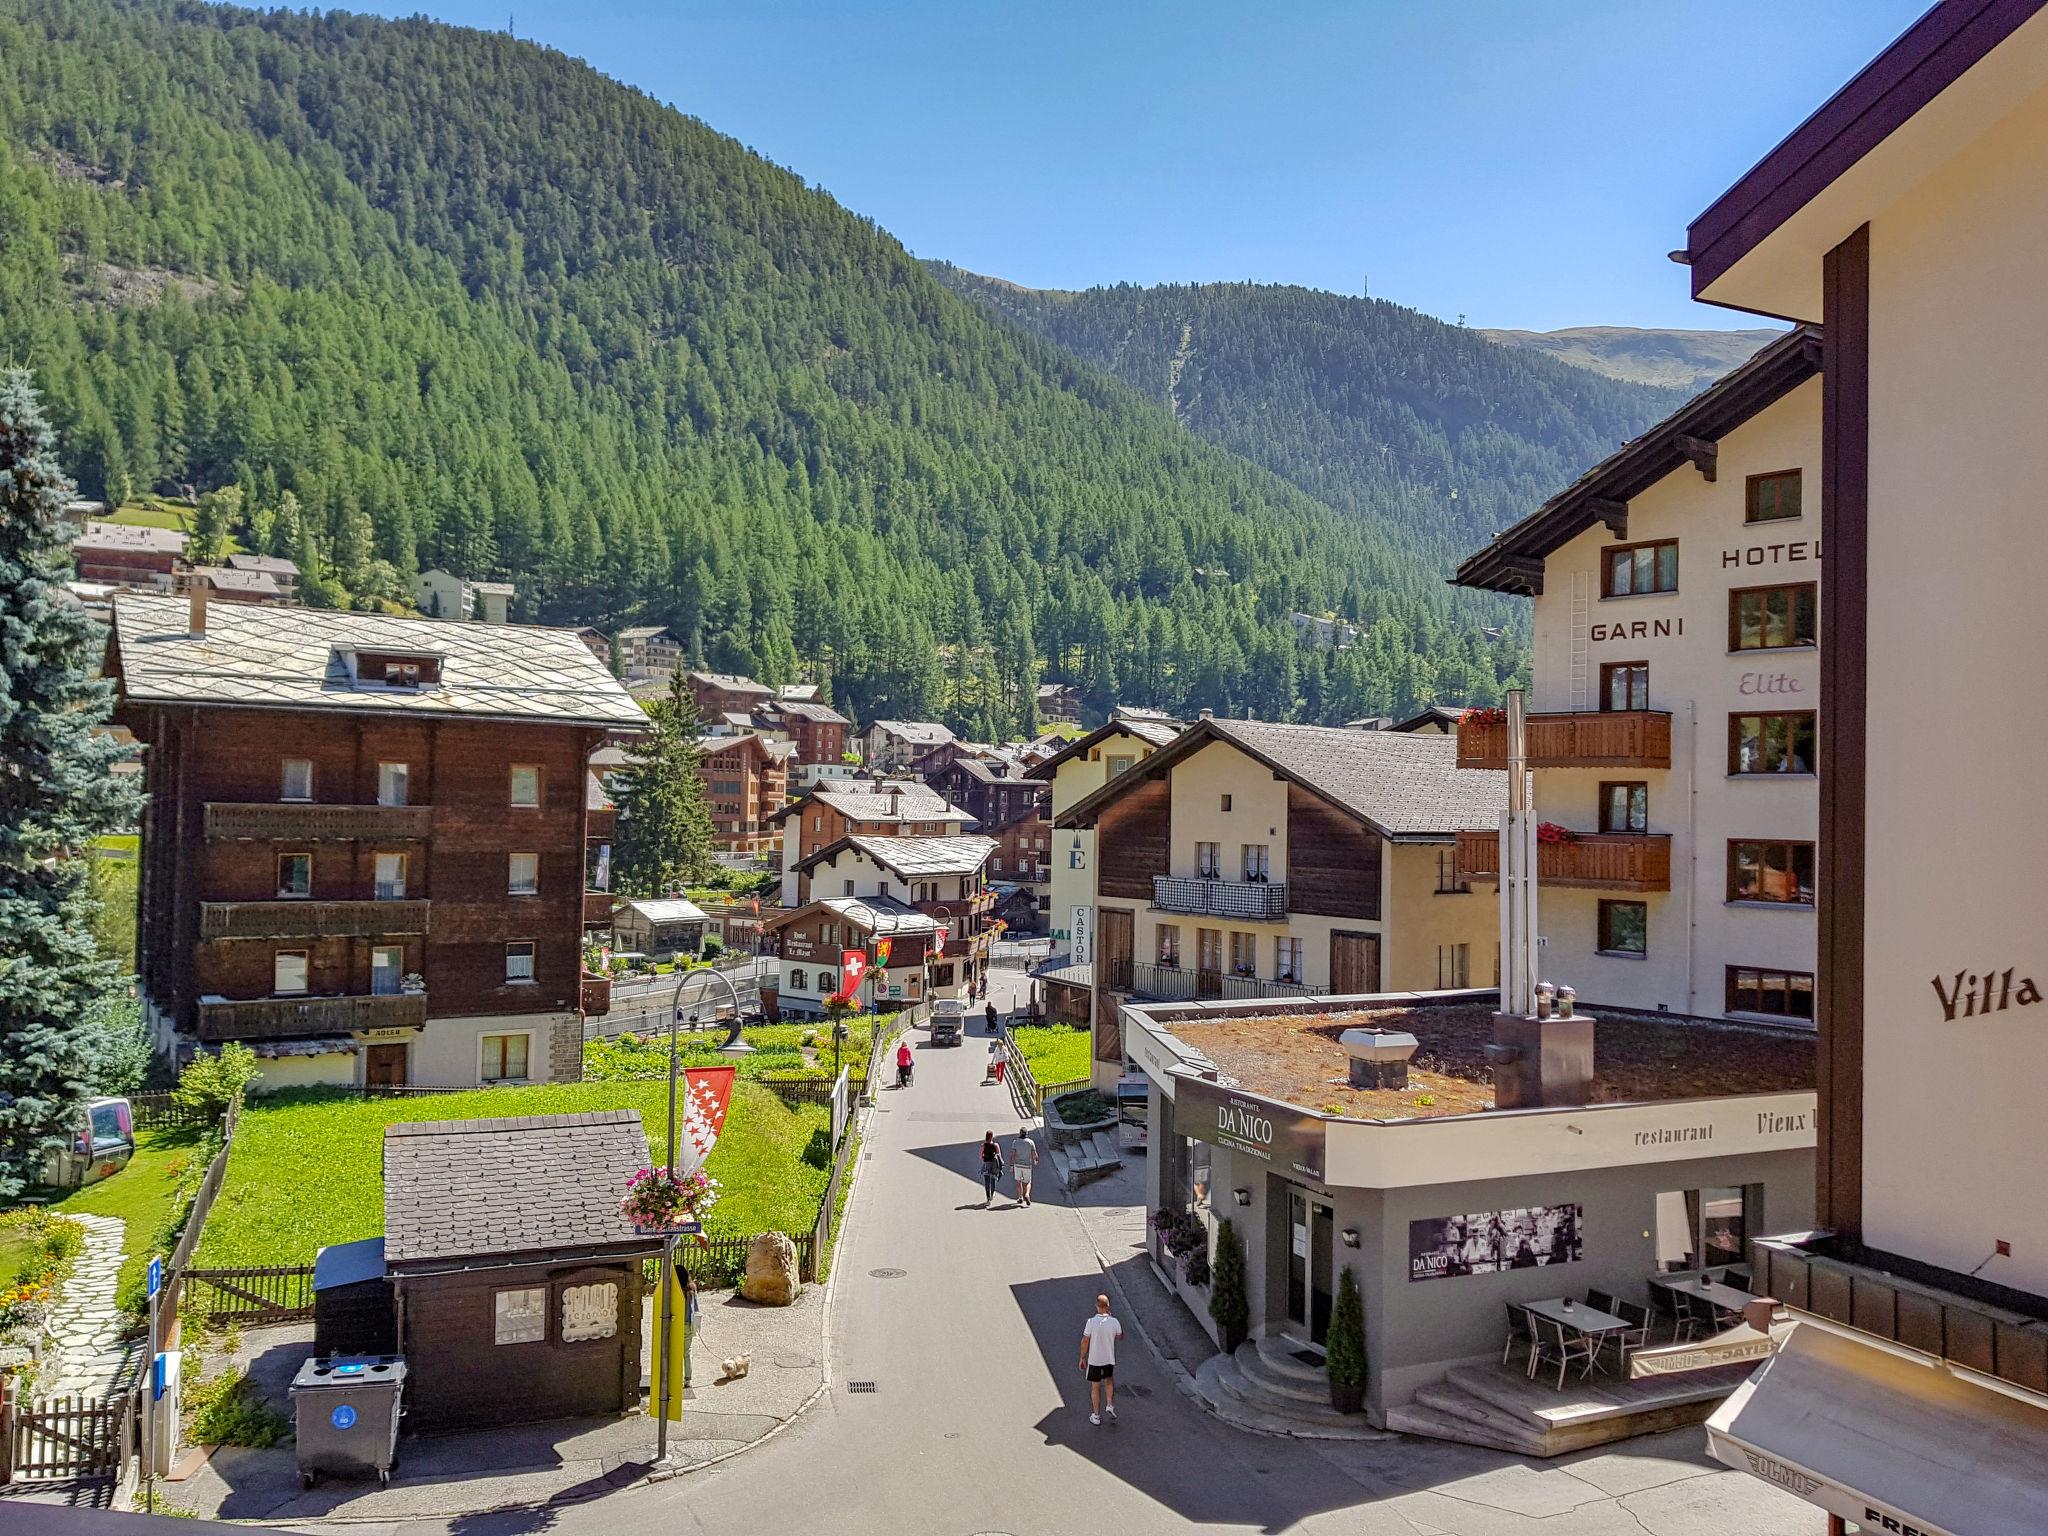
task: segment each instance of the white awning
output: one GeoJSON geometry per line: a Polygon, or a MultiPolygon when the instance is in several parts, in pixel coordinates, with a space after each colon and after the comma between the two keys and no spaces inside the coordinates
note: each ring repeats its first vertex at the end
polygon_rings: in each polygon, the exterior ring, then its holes
{"type": "Polygon", "coordinates": [[[1707,1423],[1711,1452],[1723,1463],[1764,1479],[1868,1530],[1935,1536],[1992,1536],[2041,1532],[2048,1507],[2048,1406],[1929,1357],[1804,1322],[1783,1341],[1777,1354],[1727,1400],[1707,1423]]]}

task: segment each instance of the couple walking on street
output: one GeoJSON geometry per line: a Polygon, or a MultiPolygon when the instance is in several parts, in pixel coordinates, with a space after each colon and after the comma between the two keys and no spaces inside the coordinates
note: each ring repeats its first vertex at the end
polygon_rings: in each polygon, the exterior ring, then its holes
{"type": "MultiPolygon", "coordinates": [[[[1017,1205],[1027,1207],[1032,1204],[1032,1186],[1039,1157],[1038,1148],[1027,1126],[1021,1126],[1011,1146],[1010,1165],[1015,1184],[1017,1205]]],[[[991,1204],[1004,1171],[1004,1155],[993,1131],[987,1131],[980,1149],[981,1169],[985,1192],[984,1205],[991,1204]]]]}

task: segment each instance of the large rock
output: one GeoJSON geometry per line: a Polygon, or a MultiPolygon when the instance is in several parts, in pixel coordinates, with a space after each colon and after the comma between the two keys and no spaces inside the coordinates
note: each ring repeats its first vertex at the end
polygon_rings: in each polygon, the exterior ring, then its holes
{"type": "Polygon", "coordinates": [[[749,1243],[744,1276],[740,1289],[743,1298],[757,1303],[779,1306],[791,1304],[801,1293],[796,1244],[787,1236],[777,1231],[758,1235],[749,1243]]]}

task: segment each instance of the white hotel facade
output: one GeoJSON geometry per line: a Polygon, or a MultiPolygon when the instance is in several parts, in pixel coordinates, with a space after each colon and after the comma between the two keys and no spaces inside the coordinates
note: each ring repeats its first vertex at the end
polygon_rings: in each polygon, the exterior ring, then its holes
{"type": "MultiPolygon", "coordinates": [[[[1534,652],[1528,740],[1539,820],[1541,974],[1598,1005],[1812,1026],[1815,1018],[1817,775],[1821,345],[1816,329],[1792,330],[1465,561],[1459,584],[1534,598],[1534,652]]],[[[1505,767],[1505,726],[1476,713],[1460,723],[1460,766],[1505,767]]],[[[1486,832],[1459,836],[1459,877],[1485,883],[1498,879],[1498,834],[1486,832]]]]}

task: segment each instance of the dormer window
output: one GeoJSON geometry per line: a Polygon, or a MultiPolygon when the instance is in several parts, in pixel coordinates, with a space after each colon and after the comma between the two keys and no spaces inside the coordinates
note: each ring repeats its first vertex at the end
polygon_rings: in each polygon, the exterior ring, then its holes
{"type": "Polygon", "coordinates": [[[363,687],[414,690],[427,686],[438,686],[442,677],[442,658],[438,655],[413,652],[391,652],[359,650],[346,657],[356,686],[363,687]]]}

